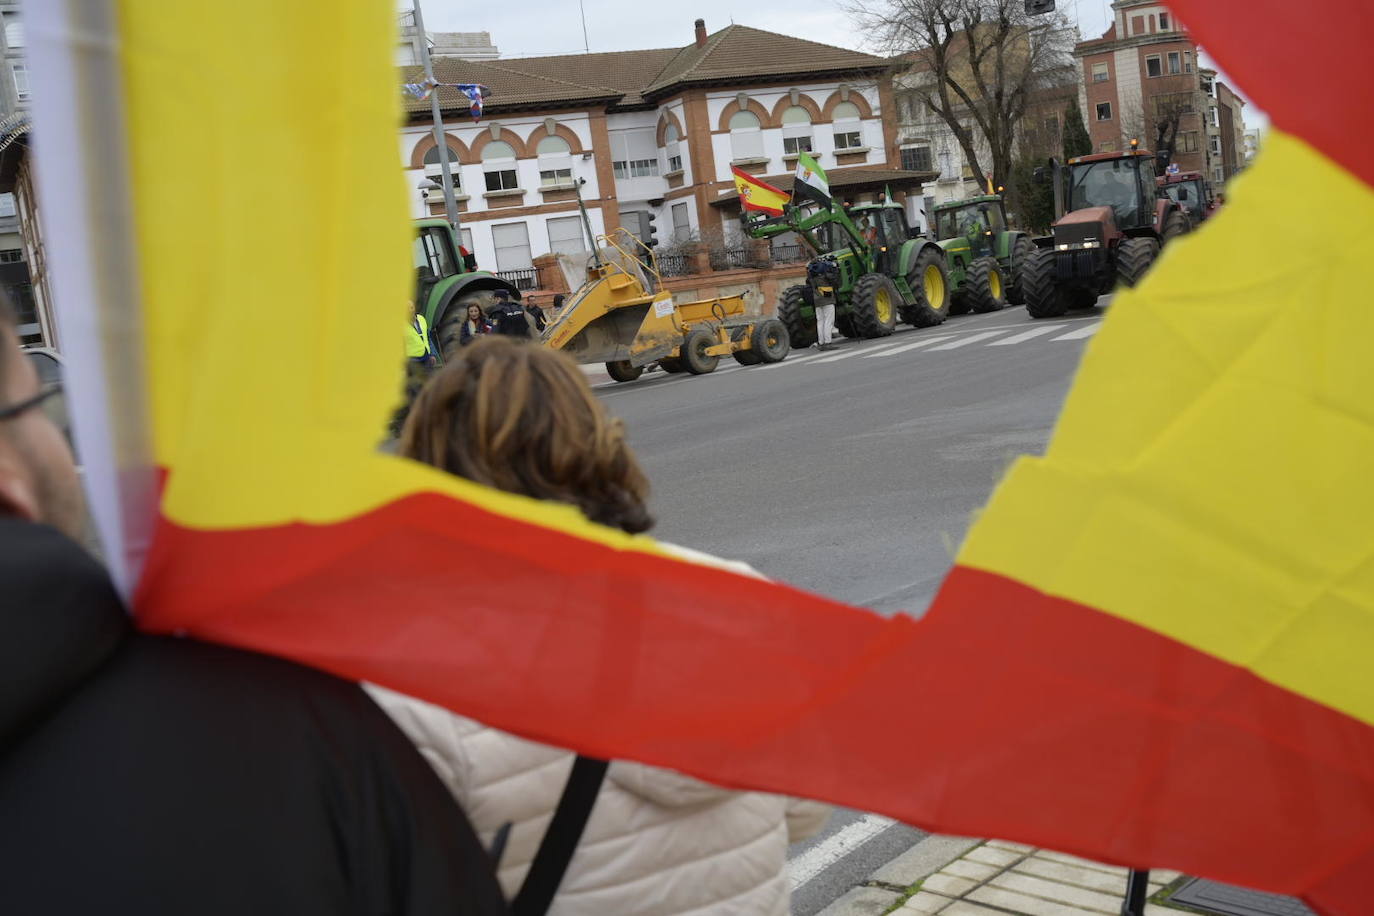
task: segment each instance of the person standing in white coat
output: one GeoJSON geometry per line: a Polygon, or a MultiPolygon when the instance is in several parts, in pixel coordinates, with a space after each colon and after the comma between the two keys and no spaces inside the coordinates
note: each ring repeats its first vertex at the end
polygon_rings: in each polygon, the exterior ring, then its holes
{"type": "MultiPolygon", "coordinates": [[[[611,762],[585,828],[549,910],[550,916],[721,914],[785,916],[789,909],[787,846],[822,829],[830,813],[826,805],[769,794],[724,789],[669,770],[623,761],[611,762]]],[[[576,366],[560,353],[490,337],[468,347],[436,374],[415,404],[401,437],[400,454],[489,486],[576,506],[591,520],[638,534],[654,523],[647,510],[648,482],[625,441],[619,421],[608,416],[576,366]]],[[[368,684],[368,691],[430,762],[461,805],[484,843],[492,845],[506,824],[511,825],[497,875],[508,898],[519,890],[567,783],[575,755],[570,751],[525,740],[407,696],[368,684]]],[[[757,576],[750,567],[679,548],[684,558],[757,576]]]]}

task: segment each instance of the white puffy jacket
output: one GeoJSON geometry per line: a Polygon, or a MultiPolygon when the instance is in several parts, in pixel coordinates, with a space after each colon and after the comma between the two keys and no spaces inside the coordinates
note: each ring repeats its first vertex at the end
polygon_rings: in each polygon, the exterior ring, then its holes
{"type": "MultiPolygon", "coordinates": [[[[822,828],[830,810],[822,804],[761,793],[726,790],[668,770],[618,760],[611,764],[586,828],[550,910],[550,916],[665,916],[690,913],[787,916],[790,888],[785,868],[787,845],[822,828]]],[[[367,690],[431,763],[462,806],[484,844],[489,847],[499,827],[510,821],[513,825],[499,869],[499,879],[509,899],[517,892],[547,827],[570,772],[573,753],[522,739],[424,702],[368,684],[367,690]]]]}

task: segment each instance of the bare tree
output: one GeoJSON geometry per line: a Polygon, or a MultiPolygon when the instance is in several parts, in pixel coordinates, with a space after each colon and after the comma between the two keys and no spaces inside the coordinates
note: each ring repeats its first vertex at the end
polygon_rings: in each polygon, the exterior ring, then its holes
{"type": "Polygon", "coordinates": [[[1178,133],[1182,116],[1195,111],[1192,92],[1182,91],[1174,93],[1156,95],[1146,100],[1139,96],[1129,97],[1122,102],[1119,122],[1123,135],[1123,144],[1135,139],[1152,150],[1166,162],[1171,162],[1176,149],[1178,133]]]}
{"type": "Polygon", "coordinates": [[[1064,77],[1071,68],[1072,33],[1063,15],[1029,17],[1023,0],[852,0],[848,10],[883,49],[909,69],[910,88],[922,108],[943,120],[958,141],[978,183],[985,186],[989,174],[1002,179],[1010,174],[1019,124],[1035,91],[1064,77]],[[979,157],[979,148],[987,150],[986,162],[979,157]]]}

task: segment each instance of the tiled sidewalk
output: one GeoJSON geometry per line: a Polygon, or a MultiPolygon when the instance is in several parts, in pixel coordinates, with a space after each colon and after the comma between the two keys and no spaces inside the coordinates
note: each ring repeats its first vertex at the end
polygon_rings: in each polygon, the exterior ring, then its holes
{"type": "MultiPolygon", "coordinates": [[[[922,881],[919,891],[894,912],[898,914],[940,914],[944,916],[1004,916],[1009,913],[1028,916],[1118,916],[1126,889],[1127,870],[1010,842],[994,840],[974,847],[922,881]]],[[[1179,876],[1174,871],[1151,871],[1150,876],[1150,896],[1179,876]]],[[[1180,911],[1147,904],[1145,913],[1157,916],[1178,916],[1180,911]]]]}

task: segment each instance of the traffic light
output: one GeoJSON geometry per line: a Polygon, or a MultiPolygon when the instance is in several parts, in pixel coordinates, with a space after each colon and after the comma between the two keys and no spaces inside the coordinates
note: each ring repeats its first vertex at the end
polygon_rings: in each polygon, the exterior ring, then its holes
{"type": "Polygon", "coordinates": [[[644,232],[643,241],[647,247],[652,248],[658,246],[658,240],[656,234],[656,213],[649,211],[644,214],[643,223],[644,232]]]}
{"type": "Polygon", "coordinates": [[[1025,12],[1029,15],[1037,15],[1049,13],[1055,11],[1055,0],[1025,0],[1025,12]]]}

